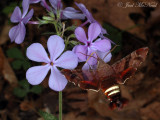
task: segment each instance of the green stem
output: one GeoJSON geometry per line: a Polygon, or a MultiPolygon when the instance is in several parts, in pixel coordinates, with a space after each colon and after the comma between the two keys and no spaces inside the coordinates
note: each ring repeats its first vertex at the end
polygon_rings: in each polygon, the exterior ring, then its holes
{"type": "Polygon", "coordinates": [[[59,120],[62,120],[62,91],[59,91],[59,120]]]}
{"type": "Polygon", "coordinates": [[[53,24],[54,24],[56,31],[57,35],[60,35],[59,32],[57,25],[58,24],[54,22],[53,24]]]}

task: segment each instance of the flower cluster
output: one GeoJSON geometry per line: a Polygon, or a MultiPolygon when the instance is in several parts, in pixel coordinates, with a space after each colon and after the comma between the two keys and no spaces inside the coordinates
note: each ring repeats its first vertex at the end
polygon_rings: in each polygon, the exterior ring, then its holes
{"type": "Polygon", "coordinates": [[[28,14],[27,14],[29,7],[29,0],[23,0],[22,4],[23,10],[23,15],[21,12],[20,8],[18,6],[15,8],[13,13],[11,17],[11,22],[15,23],[19,23],[19,24],[11,28],[9,32],[9,36],[11,40],[11,42],[15,41],[15,43],[20,44],[22,43],[25,37],[26,32],[25,23],[26,25],[31,18],[32,18],[34,10],[33,12],[33,9],[30,10],[28,14]]]}
{"type": "Polygon", "coordinates": [[[107,34],[107,31],[94,19],[92,15],[86,8],[83,4],[79,3],[75,3],[81,12],[72,7],[68,7],[64,8],[61,0],[49,0],[50,5],[46,0],[23,0],[22,4],[23,14],[18,6],[17,6],[11,16],[11,22],[16,23],[20,23],[9,30],[9,35],[11,42],[15,41],[15,43],[20,44],[23,42],[26,34],[26,30],[25,26],[27,23],[32,24],[40,24],[41,26],[42,21],[46,24],[53,24],[56,31],[56,35],[50,36],[47,42],[48,50],[50,55],[48,56],[46,52],[44,47],[39,43],[34,43],[29,46],[26,53],[28,58],[33,61],[40,62],[42,63],[42,65],[29,68],[26,73],[26,77],[29,83],[33,85],[37,85],[41,83],[47,75],[50,70],[51,72],[49,79],[49,87],[53,90],[58,91],[62,91],[65,87],[67,83],[67,79],[63,76],[59,69],[59,68],[70,69],[75,69],[79,62],[86,62],[82,68],[83,69],[89,69],[93,66],[97,65],[98,58],[102,59],[106,62],[110,61],[112,56],[110,52],[111,46],[111,42],[108,38],[104,37],[104,34],[107,34]],[[70,44],[70,36],[64,36],[64,32],[68,30],[67,28],[65,29],[63,24],[67,22],[62,23],[62,20],[73,19],[84,19],[88,19],[83,24],[76,28],[74,32],[75,36],[79,42],[79,44],[73,47],[72,51],[68,51],[65,44],[69,42],[70,44]],[[32,8],[28,13],[30,4],[36,4],[39,3],[47,10],[49,16],[45,16],[43,20],[36,21],[30,21],[34,12],[32,8]],[[88,29],[88,33],[87,37],[83,27],[88,23],[90,24],[88,29]]]}
{"type": "MultiPolygon", "coordinates": [[[[97,55],[102,59],[104,59],[101,57],[105,56],[101,54],[105,54],[109,53],[109,52],[111,48],[111,44],[109,40],[108,39],[104,39],[98,38],[100,39],[95,40],[99,35],[101,32],[101,28],[98,23],[93,23],[91,24],[90,25],[88,31],[88,39],[87,39],[84,29],[81,27],[76,28],[75,32],[76,38],[81,42],[85,44],[83,45],[78,45],[73,48],[73,50],[77,55],[79,59],[79,61],[86,61],[90,56],[90,58],[86,64],[84,65],[83,69],[89,69],[89,65],[93,65],[97,64],[97,55]],[[97,54],[93,54],[91,57],[91,54],[94,53],[97,52],[97,54]]],[[[108,62],[111,58],[111,54],[110,54],[105,58],[105,62],[108,62]]]]}

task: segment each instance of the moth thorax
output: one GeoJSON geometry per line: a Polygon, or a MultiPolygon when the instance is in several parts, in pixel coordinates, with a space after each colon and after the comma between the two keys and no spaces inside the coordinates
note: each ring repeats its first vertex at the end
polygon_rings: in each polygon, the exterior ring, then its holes
{"type": "Polygon", "coordinates": [[[115,95],[120,93],[120,89],[118,85],[113,85],[115,86],[112,86],[106,89],[104,92],[105,95],[110,98],[115,95]]]}

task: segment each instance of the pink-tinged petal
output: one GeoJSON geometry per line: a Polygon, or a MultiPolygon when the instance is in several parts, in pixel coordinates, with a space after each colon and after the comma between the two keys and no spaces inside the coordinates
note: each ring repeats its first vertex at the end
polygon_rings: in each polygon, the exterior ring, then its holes
{"type": "Polygon", "coordinates": [[[87,56],[88,54],[87,59],[88,61],[86,62],[90,65],[94,65],[97,64],[97,56],[96,51],[90,48],[88,48],[88,51],[87,56]]]}
{"type": "Polygon", "coordinates": [[[26,53],[27,57],[31,60],[33,61],[40,62],[50,63],[50,59],[49,59],[47,54],[43,46],[39,43],[34,43],[28,47],[26,53]]]}
{"type": "Polygon", "coordinates": [[[23,18],[23,22],[24,24],[28,23],[28,21],[32,18],[34,11],[32,8],[27,15],[23,18]]]}
{"type": "Polygon", "coordinates": [[[20,22],[18,25],[19,29],[18,28],[18,33],[15,39],[15,43],[20,44],[23,42],[26,34],[26,29],[23,23],[24,22],[20,22]]]}
{"type": "Polygon", "coordinates": [[[51,59],[51,61],[54,61],[57,57],[61,56],[60,55],[64,50],[65,46],[64,41],[61,37],[57,35],[52,35],[54,36],[50,36],[48,40],[47,44],[51,59]]]}
{"type": "Polygon", "coordinates": [[[18,34],[19,30],[19,25],[15,25],[17,26],[12,27],[9,32],[9,36],[11,40],[12,43],[16,38],[18,34]]]}
{"type": "Polygon", "coordinates": [[[110,50],[111,48],[111,42],[109,40],[103,39],[105,40],[94,41],[96,42],[92,43],[91,47],[102,52],[106,52],[110,50]]]}
{"type": "Polygon", "coordinates": [[[67,51],[61,55],[54,63],[54,65],[62,68],[69,69],[73,69],[77,67],[78,63],[78,59],[75,53],[71,51],[67,51]]]}
{"type": "Polygon", "coordinates": [[[16,7],[14,10],[14,11],[11,16],[11,20],[10,18],[11,22],[16,23],[20,21],[21,19],[21,15],[22,17],[21,12],[21,11],[19,7],[16,7]]]}
{"type": "Polygon", "coordinates": [[[30,0],[30,3],[37,3],[41,1],[42,0],[30,0]]]}
{"type": "Polygon", "coordinates": [[[80,61],[86,61],[87,57],[87,47],[83,45],[78,45],[74,47],[72,51],[77,55],[80,61]]]}
{"type": "Polygon", "coordinates": [[[23,12],[22,18],[25,18],[23,17],[27,14],[29,7],[30,0],[23,0],[22,4],[23,12]]]}
{"type": "Polygon", "coordinates": [[[75,34],[77,39],[82,42],[85,43],[87,42],[87,40],[85,32],[83,28],[81,27],[77,27],[75,30],[75,34]]]}
{"type": "Polygon", "coordinates": [[[38,85],[39,84],[43,81],[46,76],[48,72],[51,68],[51,67],[48,63],[47,65],[41,66],[37,66],[29,68],[26,73],[26,78],[30,84],[34,85],[38,85]]]}
{"type": "Polygon", "coordinates": [[[111,51],[103,52],[97,51],[97,54],[99,58],[100,58],[106,63],[110,61],[112,57],[112,54],[108,52],[110,52],[111,51]],[[107,55],[107,56],[106,57],[106,55],[107,55]],[[105,57],[105,58],[104,59],[104,57],[105,57]]]}
{"type": "Polygon", "coordinates": [[[78,13],[80,12],[71,7],[68,7],[63,10],[63,16],[64,14],[65,18],[70,19],[85,19],[85,18],[84,14],[78,13]]]}
{"type": "Polygon", "coordinates": [[[68,81],[67,80],[63,74],[55,67],[52,67],[51,72],[51,74],[49,80],[49,87],[53,90],[58,91],[62,91],[65,87],[66,86],[68,81]]]}
{"type": "Polygon", "coordinates": [[[89,26],[88,33],[88,41],[90,41],[91,42],[99,36],[101,32],[101,28],[97,23],[93,23],[89,26]]]}

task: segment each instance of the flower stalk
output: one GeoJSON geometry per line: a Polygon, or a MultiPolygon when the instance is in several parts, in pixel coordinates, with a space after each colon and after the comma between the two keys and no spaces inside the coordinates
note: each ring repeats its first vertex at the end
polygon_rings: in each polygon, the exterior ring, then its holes
{"type": "Polygon", "coordinates": [[[59,91],[59,120],[62,120],[62,91],[59,91]]]}

